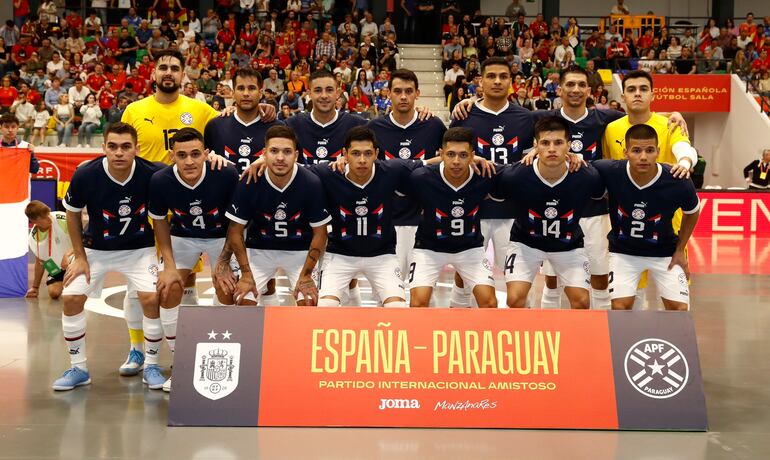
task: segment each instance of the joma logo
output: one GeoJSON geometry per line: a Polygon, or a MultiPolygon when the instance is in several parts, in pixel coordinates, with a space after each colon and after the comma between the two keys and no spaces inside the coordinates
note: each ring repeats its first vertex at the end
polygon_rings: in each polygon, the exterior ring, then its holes
{"type": "Polygon", "coordinates": [[[420,405],[419,401],[415,399],[381,399],[380,401],[379,410],[392,409],[419,409],[420,405]]]}

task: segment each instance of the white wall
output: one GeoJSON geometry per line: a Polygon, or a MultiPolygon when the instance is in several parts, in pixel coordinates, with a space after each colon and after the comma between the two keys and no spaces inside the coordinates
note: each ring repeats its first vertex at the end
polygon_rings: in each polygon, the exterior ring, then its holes
{"type": "MultiPolygon", "coordinates": [[[[506,8],[512,2],[509,0],[481,0],[480,4],[482,15],[499,16],[504,15],[506,8]]],[[[534,16],[543,9],[541,0],[535,0],[531,2],[528,0],[521,0],[520,3],[525,9],[528,16],[534,16]]]]}
{"type": "MultiPolygon", "coordinates": [[[[736,17],[745,17],[745,14],[752,11],[758,19],[763,17],[770,14],[770,3],[765,0],[734,0],[734,13],[736,17]]],[[[762,23],[761,18],[758,22],[762,23]]]]}
{"type": "MultiPolygon", "coordinates": [[[[643,14],[650,10],[660,15],[683,17],[706,17],[711,16],[711,0],[629,0],[625,2],[634,14],[643,14]]],[[[560,16],[603,16],[608,15],[614,0],[560,0],[560,16]]],[[[770,14],[770,3],[766,0],[735,0],[735,17],[742,17],[751,10],[758,18],[770,14]]],[[[511,0],[481,0],[482,15],[502,15],[511,0]]],[[[542,0],[533,1],[521,0],[529,16],[533,16],[541,10],[542,0]]]]}

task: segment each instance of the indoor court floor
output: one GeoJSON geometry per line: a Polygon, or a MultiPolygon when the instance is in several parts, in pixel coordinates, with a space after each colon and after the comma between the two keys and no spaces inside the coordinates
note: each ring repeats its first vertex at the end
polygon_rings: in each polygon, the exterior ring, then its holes
{"type": "MultiPolygon", "coordinates": [[[[88,316],[88,355],[93,384],[70,392],[53,392],[49,385],[70,365],[61,334],[61,303],[49,300],[43,291],[39,300],[0,299],[0,336],[5,344],[0,351],[0,459],[257,459],[506,459],[770,459],[770,327],[770,240],[738,237],[696,240],[691,248],[692,288],[692,311],[696,325],[710,428],[708,433],[691,433],[540,430],[405,429],[171,428],[166,426],[168,394],[145,389],[140,377],[119,377],[117,370],[128,349],[128,337],[120,308],[125,288],[120,277],[110,278],[109,287],[103,291],[104,301],[91,301],[88,316]]],[[[198,286],[202,293],[211,286],[204,273],[198,286]]],[[[169,363],[168,354],[162,355],[161,363],[169,363]]],[[[448,290],[441,290],[439,299],[446,298],[448,290]]],[[[211,295],[203,293],[202,304],[211,295]]]]}

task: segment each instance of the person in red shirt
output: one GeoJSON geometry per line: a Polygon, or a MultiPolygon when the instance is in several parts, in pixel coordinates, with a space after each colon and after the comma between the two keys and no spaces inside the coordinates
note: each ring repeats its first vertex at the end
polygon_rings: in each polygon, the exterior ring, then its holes
{"type": "Polygon", "coordinates": [[[283,46],[278,46],[274,58],[279,59],[279,65],[281,69],[286,69],[291,66],[292,62],[292,58],[290,52],[287,47],[283,46]]]}
{"type": "Polygon", "coordinates": [[[99,106],[102,111],[107,111],[113,106],[116,96],[111,83],[109,80],[106,80],[104,84],[101,88],[97,93],[97,95],[99,106]]]}
{"type": "Polygon", "coordinates": [[[13,9],[14,21],[17,27],[21,27],[25,22],[30,13],[30,5],[29,0],[13,0],[13,9]]]}
{"type": "Polygon", "coordinates": [[[231,29],[230,29],[228,21],[224,21],[223,27],[217,34],[215,39],[217,44],[223,44],[228,51],[231,47],[235,39],[235,37],[231,29]]]}
{"type": "Polygon", "coordinates": [[[612,37],[606,53],[606,57],[610,64],[610,68],[614,69],[619,67],[615,64],[620,63],[624,63],[627,58],[630,57],[630,50],[624,41],[617,41],[617,37],[612,37]]]}
{"type": "Polygon", "coordinates": [[[150,60],[149,55],[145,55],[142,57],[142,61],[137,67],[138,72],[141,77],[148,81],[151,80],[154,69],[154,62],[150,60]]]}
{"type": "Polygon", "coordinates": [[[10,77],[5,76],[7,77],[3,77],[2,82],[0,86],[0,113],[4,113],[8,112],[10,108],[13,103],[18,97],[19,93],[17,89],[11,85],[11,81],[10,77]]]}
{"type": "Polygon", "coordinates": [[[754,16],[751,12],[746,15],[746,22],[742,23],[739,27],[739,33],[745,31],[747,32],[747,36],[753,40],[757,30],[757,25],[754,21],[754,16]]]}
{"type": "Polygon", "coordinates": [[[147,95],[148,86],[147,84],[147,80],[140,75],[139,74],[138,68],[135,67],[131,69],[131,74],[126,80],[126,86],[130,86],[137,94],[142,95],[147,95]]]}
{"type": "Polygon", "coordinates": [[[37,105],[38,102],[42,101],[42,94],[37,91],[33,89],[25,82],[21,82],[19,85],[19,93],[25,95],[26,95],[27,101],[33,105],[37,105]]]}
{"type": "Polygon", "coordinates": [[[650,26],[650,28],[646,29],[643,35],[639,39],[637,43],[637,48],[642,51],[643,51],[651,47],[653,43],[653,30],[650,26]]]}
{"type": "Polygon", "coordinates": [[[314,30],[311,23],[308,19],[302,22],[301,33],[304,32],[306,35],[308,40],[314,45],[317,37],[317,34],[315,28],[314,30]]]}
{"type": "Polygon", "coordinates": [[[107,79],[104,73],[104,68],[102,64],[97,63],[94,68],[94,72],[88,75],[86,81],[86,85],[93,93],[97,93],[101,88],[107,79]]]}
{"type": "Polygon", "coordinates": [[[71,10],[69,14],[67,15],[65,19],[70,30],[76,30],[80,31],[83,25],[83,19],[75,10],[71,10]]]}
{"type": "Polygon", "coordinates": [[[303,31],[300,35],[299,39],[295,45],[295,52],[298,59],[304,58],[310,60],[313,48],[312,42],[308,38],[307,33],[303,31]]]}
{"type": "Polygon", "coordinates": [[[119,93],[123,91],[125,87],[128,76],[121,62],[116,62],[112,67],[112,72],[105,75],[112,84],[112,88],[115,93],[119,93]]]}
{"type": "Polygon", "coordinates": [[[23,63],[27,62],[32,54],[36,48],[30,44],[30,36],[26,35],[21,35],[18,43],[13,46],[11,50],[11,60],[16,64],[14,65],[19,66],[23,63]]]}
{"type": "Polygon", "coordinates": [[[536,20],[530,24],[530,30],[532,34],[535,39],[542,37],[548,36],[549,30],[548,24],[544,21],[542,12],[536,15],[536,20]]]}
{"type": "Polygon", "coordinates": [[[251,53],[255,49],[257,41],[258,35],[257,31],[253,30],[250,23],[246,22],[243,27],[239,34],[239,38],[244,41],[246,47],[251,53]]]}
{"type": "Polygon", "coordinates": [[[770,70],[770,58],[767,50],[763,49],[760,53],[759,57],[752,62],[752,73],[758,76],[762,75],[765,71],[770,70]]]}

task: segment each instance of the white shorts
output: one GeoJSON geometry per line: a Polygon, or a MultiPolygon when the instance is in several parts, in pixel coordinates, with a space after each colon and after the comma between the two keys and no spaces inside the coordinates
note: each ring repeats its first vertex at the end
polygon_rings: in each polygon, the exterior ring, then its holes
{"type": "Polygon", "coordinates": [[[326,253],[323,258],[322,267],[319,278],[319,297],[332,296],[341,299],[347,294],[350,281],[356,278],[357,274],[362,274],[367,278],[373,289],[375,296],[383,301],[392,297],[405,298],[404,284],[396,255],[388,254],[372,257],[356,257],[330,253],[326,253]]]}
{"type": "Polygon", "coordinates": [[[218,259],[221,253],[225,243],[225,238],[208,239],[200,238],[189,238],[172,236],[171,239],[174,257],[177,269],[192,270],[195,266],[200,258],[204,253],[208,255],[210,267],[214,271],[218,259]]]}
{"type": "MultiPolygon", "coordinates": [[[[584,249],[589,262],[590,275],[607,275],[609,272],[609,261],[608,240],[607,236],[611,227],[609,216],[608,214],[598,216],[594,216],[580,219],[580,225],[584,235],[584,249]]],[[[555,271],[549,262],[545,261],[542,267],[542,274],[546,276],[556,276],[555,271]]]]}
{"type": "Polygon", "coordinates": [[[483,285],[494,286],[493,272],[483,248],[479,247],[456,253],[449,253],[437,252],[424,249],[415,249],[413,253],[413,260],[410,266],[408,284],[410,288],[423,287],[435,287],[442,269],[447,265],[452,265],[462,278],[465,286],[471,290],[477,285],[483,285]]]}
{"type": "Polygon", "coordinates": [[[635,297],[642,271],[649,270],[650,276],[655,282],[661,297],[668,300],[689,304],[689,285],[685,274],[682,268],[676,264],[669,272],[668,267],[671,261],[671,257],[646,257],[634,256],[618,253],[610,253],[610,278],[609,291],[611,299],[635,297]]]}
{"type": "Polygon", "coordinates": [[[484,240],[484,247],[486,250],[491,239],[493,244],[494,254],[494,267],[502,268],[506,259],[508,247],[510,240],[511,229],[514,221],[513,219],[481,219],[481,229],[484,240]]]}
{"type": "MultiPolygon", "coordinates": [[[[275,250],[253,249],[248,247],[247,252],[250,266],[257,290],[260,294],[265,291],[268,281],[274,278],[279,268],[285,272],[291,287],[292,292],[296,284],[307,256],[307,251],[302,250],[298,251],[275,250]]],[[[247,296],[248,299],[253,300],[253,296],[247,296]]],[[[300,301],[304,298],[300,293],[300,301]]]]}
{"type": "Polygon", "coordinates": [[[547,252],[532,248],[519,242],[510,242],[509,250],[506,258],[504,274],[505,273],[505,282],[520,281],[532,283],[542,263],[548,260],[554,269],[561,285],[586,289],[590,288],[590,275],[588,265],[588,260],[585,254],[584,248],[578,248],[570,251],[558,252],[547,252]]]}
{"type": "Polygon", "coordinates": [[[395,226],[396,238],[396,254],[401,272],[403,276],[406,276],[411,262],[411,254],[414,248],[417,226],[395,226]]]}
{"type": "Polygon", "coordinates": [[[100,297],[105,276],[110,272],[122,273],[127,278],[127,292],[135,291],[142,292],[155,292],[159,268],[155,247],[137,249],[110,251],[85,249],[90,271],[90,285],[84,275],[79,276],[63,289],[63,295],[85,295],[89,297],[100,297]]]}

